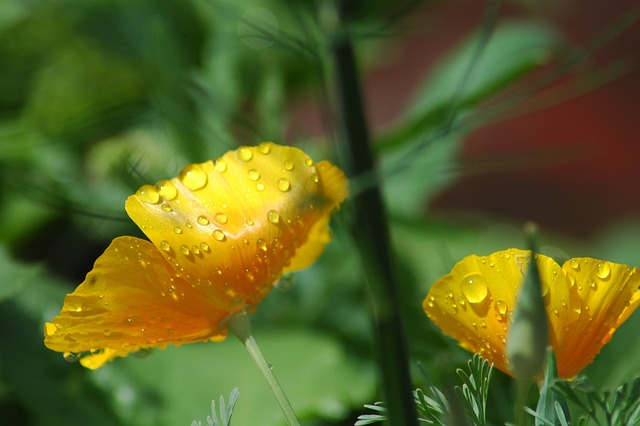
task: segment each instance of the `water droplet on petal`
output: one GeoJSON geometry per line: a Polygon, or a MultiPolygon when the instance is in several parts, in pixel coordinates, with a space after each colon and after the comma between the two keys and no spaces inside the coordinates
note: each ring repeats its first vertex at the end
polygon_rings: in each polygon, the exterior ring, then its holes
{"type": "Polygon", "coordinates": [[[161,199],[160,195],[156,189],[156,188],[150,185],[144,185],[137,190],[136,195],[139,198],[144,202],[150,204],[157,204],[161,199]]]}
{"type": "Polygon", "coordinates": [[[245,225],[252,226],[254,225],[254,221],[250,219],[246,219],[245,223],[247,224],[245,225]]]}
{"type": "Polygon", "coordinates": [[[291,185],[289,181],[287,179],[281,178],[279,180],[277,185],[279,190],[282,192],[287,192],[291,189],[291,185]]]}
{"type": "Polygon", "coordinates": [[[164,252],[169,252],[171,249],[171,247],[169,243],[165,240],[164,240],[160,242],[160,246],[161,250],[166,251],[164,252]]]}
{"type": "Polygon", "coordinates": [[[488,287],[485,278],[481,275],[476,273],[472,273],[463,278],[460,284],[461,291],[462,293],[470,303],[480,303],[485,300],[488,295],[488,287]]]}
{"type": "Polygon", "coordinates": [[[176,226],[177,227],[173,227],[175,228],[173,229],[176,234],[182,234],[183,231],[182,230],[180,227],[176,226]]]}
{"type": "Polygon", "coordinates": [[[278,212],[274,210],[270,210],[267,215],[268,221],[274,224],[278,224],[280,217],[278,212]]]}
{"type": "Polygon", "coordinates": [[[611,271],[611,267],[609,263],[610,262],[603,261],[605,262],[599,262],[597,265],[596,273],[597,277],[603,280],[607,279],[610,277],[611,271]]]}
{"type": "Polygon", "coordinates": [[[222,224],[226,224],[228,221],[228,220],[227,216],[223,213],[217,213],[214,217],[214,218],[218,223],[222,224]]]}
{"type": "Polygon", "coordinates": [[[256,186],[256,190],[260,192],[264,191],[265,187],[265,185],[261,183],[257,183],[256,186]]]}
{"type": "Polygon", "coordinates": [[[497,313],[501,316],[503,316],[507,315],[508,311],[508,306],[506,302],[502,300],[497,300],[494,305],[494,307],[497,313]]]}
{"type": "Polygon", "coordinates": [[[178,190],[173,183],[167,180],[161,180],[156,186],[158,190],[159,194],[167,200],[170,201],[176,198],[178,194],[178,190]]]}
{"type": "Polygon", "coordinates": [[[224,173],[227,169],[227,164],[225,160],[221,158],[219,158],[214,161],[214,169],[220,173],[224,173]]]}
{"type": "Polygon", "coordinates": [[[63,355],[64,360],[68,362],[76,362],[80,359],[81,355],[80,353],[72,352],[64,352],[63,355]]]}
{"type": "Polygon", "coordinates": [[[246,147],[241,147],[237,152],[238,157],[241,161],[246,162],[250,161],[253,157],[253,152],[250,148],[246,147]]]}
{"type": "Polygon", "coordinates": [[[256,181],[260,179],[260,174],[257,170],[253,169],[252,169],[247,172],[247,174],[249,179],[253,181],[256,181]]]}
{"type": "Polygon", "coordinates": [[[214,239],[217,241],[221,242],[225,240],[226,238],[225,234],[219,229],[215,229],[212,234],[214,239]]]}
{"type": "Polygon", "coordinates": [[[263,239],[258,239],[256,243],[256,244],[258,248],[259,249],[263,251],[267,251],[267,242],[263,239]]]}
{"type": "Polygon", "coordinates": [[[209,245],[205,242],[201,242],[200,244],[200,248],[205,252],[209,252],[210,250],[210,249],[209,245]]]}
{"type": "Polygon", "coordinates": [[[312,160],[309,158],[305,160],[305,164],[310,167],[314,165],[313,160],[312,160]]]}
{"type": "Polygon", "coordinates": [[[172,211],[172,207],[167,203],[165,203],[161,205],[161,209],[166,212],[170,212],[172,211]]]}
{"type": "Polygon", "coordinates": [[[185,245],[183,245],[180,247],[180,251],[183,255],[187,256],[191,254],[189,247],[185,245]]]}
{"type": "Polygon", "coordinates": [[[199,164],[191,164],[183,169],[180,175],[180,179],[188,189],[194,191],[198,190],[202,188],[207,184],[208,178],[206,173],[199,164]]]}
{"type": "Polygon", "coordinates": [[[580,264],[578,260],[576,259],[571,259],[570,264],[571,268],[577,271],[580,269],[580,264]]]}
{"type": "Polygon", "coordinates": [[[290,171],[292,171],[294,168],[294,163],[290,160],[288,160],[284,162],[284,166],[285,170],[290,171]]]}
{"type": "Polygon", "coordinates": [[[206,226],[210,223],[207,217],[203,215],[199,215],[197,219],[197,223],[202,226],[206,226]]]}
{"type": "Polygon", "coordinates": [[[194,245],[191,247],[191,251],[195,254],[198,255],[200,254],[200,250],[198,246],[194,245]]]}
{"type": "Polygon", "coordinates": [[[317,183],[319,182],[319,178],[317,174],[315,173],[314,172],[311,176],[311,178],[313,181],[313,182],[317,183]]]}
{"type": "Polygon", "coordinates": [[[267,142],[263,142],[258,145],[258,150],[263,154],[269,154],[271,150],[271,143],[267,142]]]}

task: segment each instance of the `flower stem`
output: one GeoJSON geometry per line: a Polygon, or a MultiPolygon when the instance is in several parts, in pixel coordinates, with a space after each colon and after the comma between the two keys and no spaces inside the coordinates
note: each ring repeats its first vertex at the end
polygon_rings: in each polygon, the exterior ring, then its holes
{"type": "Polygon", "coordinates": [[[368,178],[369,185],[354,193],[352,200],[353,216],[353,226],[352,233],[357,244],[373,301],[372,318],[376,332],[376,342],[375,346],[382,382],[381,386],[388,409],[389,425],[417,426],[418,422],[409,369],[408,354],[401,314],[398,290],[391,253],[387,218],[375,167],[375,161],[370,146],[370,139],[360,86],[354,50],[346,21],[345,10],[352,2],[336,0],[334,10],[325,16],[328,29],[332,36],[330,45],[336,101],[338,109],[337,125],[342,135],[341,148],[348,174],[355,179],[368,178]]]}
{"type": "Polygon", "coordinates": [[[232,316],[227,323],[229,328],[240,340],[245,346],[251,357],[263,375],[272,391],[290,426],[300,426],[299,421],[292,407],[262,353],[252,332],[250,320],[246,311],[232,316]]]}

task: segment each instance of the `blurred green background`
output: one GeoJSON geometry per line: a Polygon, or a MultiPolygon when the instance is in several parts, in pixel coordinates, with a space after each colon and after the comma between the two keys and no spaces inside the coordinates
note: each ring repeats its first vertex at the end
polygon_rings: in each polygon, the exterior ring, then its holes
{"type": "MultiPolygon", "coordinates": [[[[328,58],[327,1],[174,0],[3,0],[0,4],[0,417],[3,425],[188,425],[209,415],[211,400],[240,388],[233,424],[283,425],[284,421],[261,376],[237,340],[156,350],[142,360],[131,356],[90,372],[43,347],[43,324],[59,312],[65,294],[73,291],[114,236],[143,236],[123,212],[124,199],[141,185],[177,175],[186,164],[208,160],[238,146],[267,140],[299,146],[316,158],[339,162],[332,123],[331,65],[328,58]]],[[[351,4],[349,29],[357,48],[390,218],[415,385],[441,384],[470,357],[429,323],[420,306],[429,286],[463,257],[471,253],[484,254],[522,244],[521,223],[534,219],[542,228],[544,252],[559,259],[589,256],[640,266],[640,143],[638,66],[640,30],[632,3],[511,1],[494,11],[497,2],[376,0],[351,4]]],[[[367,287],[347,231],[349,204],[333,220],[334,240],[314,267],[290,277],[294,284],[275,289],[252,316],[257,338],[304,425],[348,425],[378,396],[367,287]]],[[[639,315],[633,316],[585,372],[597,386],[616,386],[640,371],[639,315]]],[[[502,424],[512,411],[499,392],[510,390],[511,381],[496,372],[491,420],[502,424]]],[[[372,182],[355,178],[354,189],[372,182]]]]}

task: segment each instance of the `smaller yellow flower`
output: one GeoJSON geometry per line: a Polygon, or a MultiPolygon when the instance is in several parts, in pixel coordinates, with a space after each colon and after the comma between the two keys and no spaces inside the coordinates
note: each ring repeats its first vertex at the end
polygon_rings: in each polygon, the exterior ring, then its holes
{"type": "MultiPolygon", "coordinates": [[[[559,376],[569,378],[574,376],[591,363],[603,346],[610,341],[615,330],[630,316],[640,303],[640,275],[637,268],[590,258],[576,258],[566,261],[561,267],[551,258],[538,254],[537,258],[542,287],[542,292],[550,328],[549,333],[550,345],[554,348],[559,376]]],[[[531,251],[509,249],[486,256],[471,255],[456,264],[450,273],[434,283],[423,303],[423,308],[428,317],[448,335],[457,340],[463,348],[481,355],[502,371],[510,374],[506,351],[506,339],[521,284],[530,262],[531,251]]]]}
{"type": "Polygon", "coordinates": [[[93,369],[116,357],[146,348],[208,340],[219,341],[227,336],[226,318],[254,307],[267,295],[282,274],[306,268],[316,260],[330,239],[328,227],[330,215],[347,196],[347,180],[341,170],[326,161],[315,163],[301,150],[265,142],[256,147],[242,147],[215,160],[187,166],[177,178],[143,186],[125,202],[126,212],[152,242],[128,236],[116,238],[98,259],[82,284],[72,293],[66,296],[61,313],[45,326],[45,345],[52,350],[63,352],[67,358],[80,358],[81,365],[93,369]]]}

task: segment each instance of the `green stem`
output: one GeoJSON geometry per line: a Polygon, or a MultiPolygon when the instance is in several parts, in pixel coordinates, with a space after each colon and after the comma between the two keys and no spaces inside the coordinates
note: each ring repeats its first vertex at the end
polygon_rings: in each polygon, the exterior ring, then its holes
{"type": "Polygon", "coordinates": [[[300,426],[299,421],[292,407],[262,353],[252,332],[250,320],[246,311],[232,316],[227,323],[229,328],[240,340],[245,346],[253,360],[256,364],[266,380],[283,412],[290,426],[300,426]]]}
{"type": "Polygon", "coordinates": [[[354,51],[341,8],[346,7],[351,2],[336,0],[337,9],[327,17],[332,35],[330,47],[334,73],[336,99],[339,113],[337,124],[344,140],[340,145],[349,175],[355,179],[367,176],[371,184],[354,194],[352,199],[353,215],[353,235],[357,244],[373,301],[372,318],[376,332],[375,350],[381,374],[383,395],[388,407],[389,425],[418,426],[415,402],[412,393],[412,384],[409,372],[408,354],[400,306],[397,281],[395,276],[391,253],[387,218],[372,154],[354,51]]]}
{"type": "Polygon", "coordinates": [[[515,418],[515,426],[527,426],[527,414],[524,409],[526,405],[527,397],[532,383],[527,380],[519,379],[516,383],[517,392],[515,418]]]}

